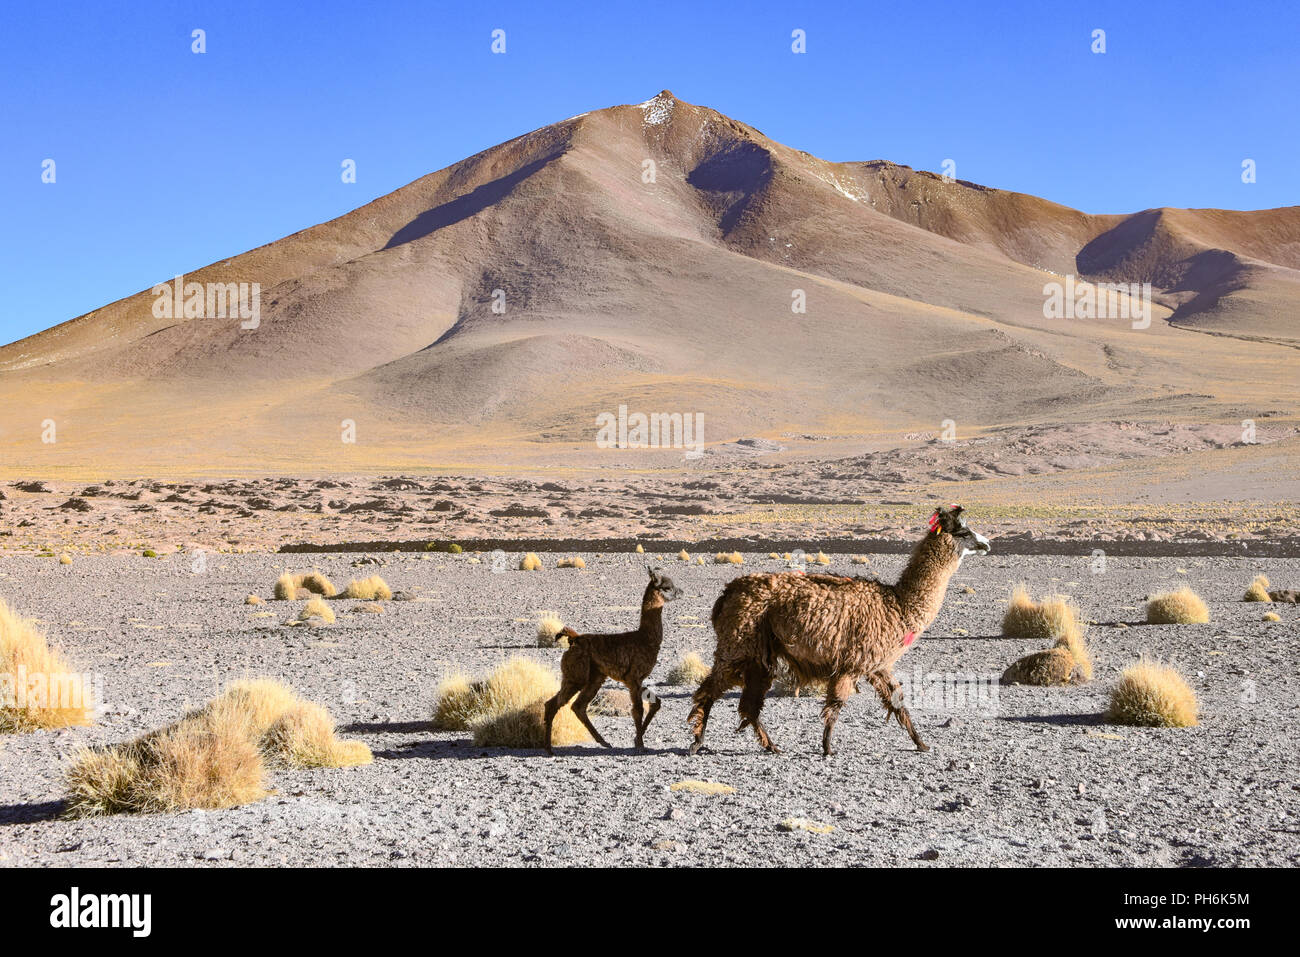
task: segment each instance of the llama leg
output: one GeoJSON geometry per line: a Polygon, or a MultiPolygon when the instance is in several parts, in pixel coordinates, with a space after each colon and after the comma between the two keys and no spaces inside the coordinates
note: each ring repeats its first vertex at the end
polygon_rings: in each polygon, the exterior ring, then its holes
{"type": "Polygon", "coordinates": [[[910,736],[918,751],[929,751],[929,746],[924,743],[915,728],[902,699],[901,686],[892,674],[874,673],[869,679],[876,690],[887,710],[886,724],[890,717],[896,717],[900,725],[910,736]]]}
{"type": "Polygon", "coordinates": [[[662,704],[661,700],[654,692],[642,687],[642,700],[649,699],[649,706],[644,719],[642,728],[643,732],[647,729],[651,721],[660,709],[662,704]]]}
{"type": "Polygon", "coordinates": [[[606,748],[612,747],[593,725],[587,713],[587,707],[597,694],[604,680],[604,676],[597,672],[587,684],[582,689],[573,705],[572,709],[575,715],[591,734],[598,744],[606,748]]]}
{"type": "Polygon", "coordinates": [[[641,697],[642,685],[638,682],[628,685],[631,696],[631,705],[635,728],[635,750],[640,751],[644,750],[643,739],[646,721],[645,719],[644,704],[641,697]]]}
{"type": "Polygon", "coordinates": [[[693,698],[693,705],[687,719],[694,736],[694,740],[687,753],[694,755],[700,751],[710,711],[715,701],[726,693],[735,683],[735,674],[715,660],[714,668],[701,684],[693,698]]]}
{"type": "Polygon", "coordinates": [[[582,685],[578,682],[566,677],[562,683],[560,690],[551,698],[547,701],[544,707],[544,727],[547,753],[553,755],[552,740],[552,727],[555,714],[582,689],[582,685]]]}
{"type": "Polygon", "coordinates": [[[752,726],[761,746],[770,753],[779,753],[779,748],[774,744],[760,718],[765,696],[771,685],[773,676],[770,671],[760,664],[752,664],[746,669],[739,709],[742,719],[737,731],[741,731],[747,726],[752,726]]]}
{"type": "Polygon", "coordinates": [[[822,711],[822,717],[824,725],[822,744],[824,756],[829,756],[834,753],[830,743],[833,729],[847,697],[854,693],[855,687],[854,679],[850,676],[844,676],[837,679],[833,679],[827,683],[827,694],[822,711]]]}

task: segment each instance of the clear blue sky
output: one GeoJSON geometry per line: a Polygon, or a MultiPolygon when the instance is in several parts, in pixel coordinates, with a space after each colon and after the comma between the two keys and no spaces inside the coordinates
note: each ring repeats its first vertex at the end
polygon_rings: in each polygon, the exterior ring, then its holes
{"type": "Polygon", "coordinates": [[[0,30],[0,342],[12,341],[166,279],[323,221],[489,146],[580,112],[647,99],[663,88],[752,124],[774,139],[831,160],[887,159],[936,172],[951,157],[959,178],[1038,195],[1092,212],[1129,212],[1156,206],[1262,208],[1300,203],[1300,4],[1158,0],[1105,3],[842,3],[515,3],[353,2],[83,3],[5,3],[0,30]],[[807,31],[807,53],[795,56],[790,48],[793,28],[807,31]],[[340,162],[357,161],[358,183],[341,183],[340,162]],[[494,28],[506,29],[506,55],[489,51],[494,28]],[[1241,162],[1256,160],[1258,182],[1241,183],[1241,162]],[[206,54],[190,52],[194,28],[206,30],[206,54]],[[1106,53],[1091,53],[1091,32],[1106,30],[1106,53]],[[41,183],[42,161],[56,161],[56,183],[41,183]]]}

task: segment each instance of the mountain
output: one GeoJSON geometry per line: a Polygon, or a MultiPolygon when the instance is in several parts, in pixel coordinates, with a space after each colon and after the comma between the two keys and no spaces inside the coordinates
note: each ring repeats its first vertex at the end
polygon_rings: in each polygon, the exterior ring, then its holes
{"type": "Polygon", "coordinates": [[[700,413],[707,445],[759,435],[794,448],[820,434],[870,442],[954,420],[958,429],[1111,420],[1209,421],[1294,412],[1300,327],[1300,207],[1250,212],[1162,209],[1122,215],[1092,216],[1034,197],[943,178],[882,161],[833,163],[774,142],[754,128],[664,92],[644,103],[586,113],[499,144],[340,217],[188,274],[186,282],[260,284],[260,322],[254,330],[233,319],[166,315],[152,288],[0,349],[0,448],[10,469],[61,468],[140,474],[549,463],[635,465],[635,455],[596,448],[597,416],[618,411],[700,413]],[[1146,329],[1123,318],[1045,318],[1045,284],[1075,285],[1150,283],[1154,300],[1146,329]],[[53,419],[58,441],[40,442],[44,421],[53,419]],[[356,443],[342,442],[345,420],[355,424],[356,443]]]}

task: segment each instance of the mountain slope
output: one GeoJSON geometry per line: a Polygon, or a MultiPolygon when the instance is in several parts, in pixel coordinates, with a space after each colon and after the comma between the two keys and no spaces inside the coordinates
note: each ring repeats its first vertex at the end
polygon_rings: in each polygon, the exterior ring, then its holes
{"type": "Polygon", "coordinates": [[[261,324],[251,331],[230,318],[157,318],[150,289],[0,350],[1,444],[10,462],[138,468],[149,455],[212,469],[315,468],[431,460],[497,461],[507,445],[608,462],[594,445],[596,415],[619,408],[703,414],[710,443],[752,433],[883,433],[955,419],[963,429],[1030,421],[1086,421],[1120,411],[1160,417],[1238,415],[1295,397],[1290,363],[1300,339],[1294,307],[1300,279],[1300,208],[1256,212],[1153,210],[1131,216],[1090,216],[1037,198],[956,182],[885,163],[830,163],[776,143],[747,125],[663,93],[643,105],[611,107],[531,132],[420,179],[344,216],[190,274],[186,281],[261,283],[261,324]],[[1152,282],[1158,293],[1150,328],[1134,330],[1126,319],[1044,319],[1044,285],[1071,273],[1102,282],[1152,282]],[[32,421],[60,421],[60,441],[36,446],[32,421]],[[339,423],[358,423],[357,446],[339,450],[339,423]]]}

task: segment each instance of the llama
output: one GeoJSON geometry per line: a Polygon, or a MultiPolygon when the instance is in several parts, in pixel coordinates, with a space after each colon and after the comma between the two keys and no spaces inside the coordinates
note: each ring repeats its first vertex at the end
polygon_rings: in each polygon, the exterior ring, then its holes
{"type": "Polygon", "coordinates": [[[662,613],[665,603],[681,597],[682,591],[661,571],[647,567],[650,579],[643,596],[638,631],[614,634],[579,634],[567,627],[560,632],[569,638],[569,646],[561,660],[561,688],[547,703],[543,712],[548,755],[553,753],[551,746],[551,728],[556,712],[577,694],[571,709],[600,745],[607,748],[611,747],[592,724],[585,710],[607,677],[621,682],[629,689],[636,732],[635,743],[637,751],[644,750],[644,733],[661,705],[659,698],[643,685],[656,664],[663,637],[662,613]]]}
{"type": "Polygon", "coordinates": [[[879,695],[889,717],[896,717],[919,751],[928,751],[901,700],[900,685],[891,672],[897,660],[938,615],[950,579],[966,554],[989,552],[989,541],[967,527],[959,505],[938,508],[930,519],[930,530],[914,549],[909,563],[896,584],[824,574],[774,573],[743,576],[729,583],[713,607],[712,620],[717,639],[713,669],[696,692],[688,720],[695,737],[688,753],[699,753],[712,703],[737,684],[743,685],[739,709],[742,720],[737,732],[751,726],[764,750],[779,752],[759,717],[764,697],[771,685],[778,662],[783,661],[799,682],[825,681],[827,692],[823,709],[822,754],[830,756],[832,730],[847,697],[856,691],[858,678],[866,678],[879,695]]]}

